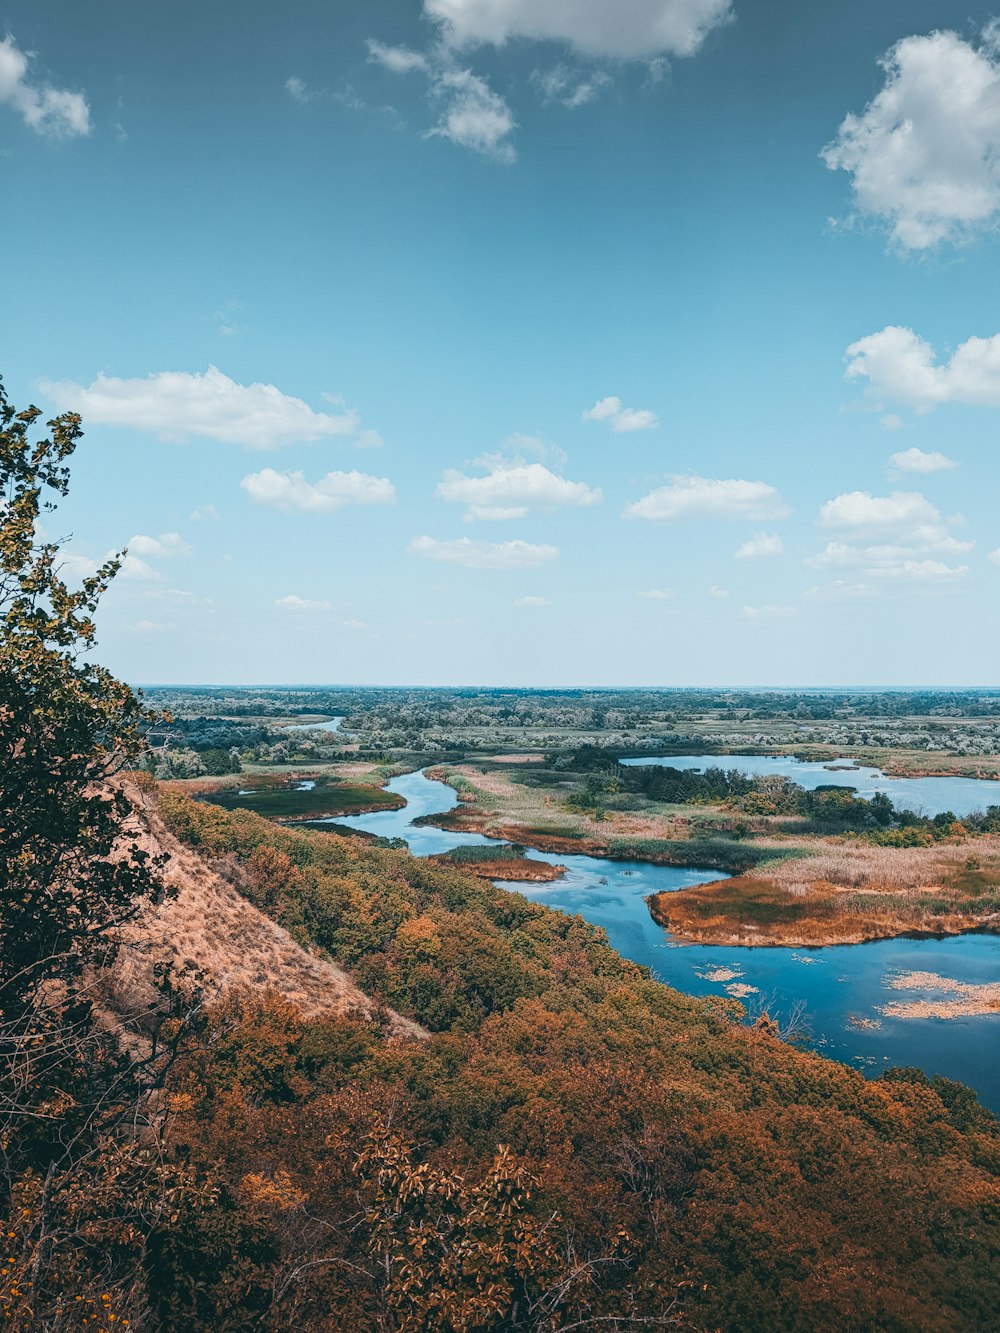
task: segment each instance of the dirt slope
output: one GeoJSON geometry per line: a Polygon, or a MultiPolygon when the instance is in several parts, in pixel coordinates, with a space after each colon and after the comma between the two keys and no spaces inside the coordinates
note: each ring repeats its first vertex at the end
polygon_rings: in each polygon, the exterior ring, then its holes
{"type": "Polygon", "coordinates": [[[124,1007],[143,1003],[141,992],[148,992],[154,965],[170,962],[178,986],[197,985],[222,993],[233,987],[276,992],[308,1016],[347,1015],[365,1019],[379,1018],[393,1036],[419,1038],[427,1035],[419,1025],[391,1010],[381,1010],[341,968],[304,950],[283,928],[264,915],[218,875],[196,852],[182,844],[165,826],[150,794],[134,792],[138,841],[151,854],[164,852],[170,857],[163,878],[178,891],[127,928],[125,946],[115,966],[115,988],[124,1007]]]}

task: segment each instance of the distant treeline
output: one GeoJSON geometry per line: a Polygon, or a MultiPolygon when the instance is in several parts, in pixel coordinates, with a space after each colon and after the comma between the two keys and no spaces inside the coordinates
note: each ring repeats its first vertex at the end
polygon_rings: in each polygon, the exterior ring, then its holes
{"type": "Polygon", "coordinates": [[[784,777],[751,775],[714,766],[701,770],[683,770],[661,765],[624,765],[600,746],[584,745],[570,757],[555,761],[560,767],[588,774],[585,790],[570,800],[583,807],[600,805],[603,796],[625,791],[662,804],[721,804],[749,816],[794,816],[806,818],[812,825],[862,834],[870,841],[883,845],[923,845],[962,832],[1000,833],[1000,806],[995,805],[959,818],[950,810],[929,817],[907,808],[897,808],[883,792],[869,799],[858,797],[850,786],[831,784],[808,790],[784,777]]]}

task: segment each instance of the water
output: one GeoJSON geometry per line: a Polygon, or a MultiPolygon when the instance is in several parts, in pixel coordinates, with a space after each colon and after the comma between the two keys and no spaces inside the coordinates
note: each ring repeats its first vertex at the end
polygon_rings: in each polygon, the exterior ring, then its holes
{"type": "Polygon", "coordinates": [[[286,727],[285,730],[289,732],[317,731],[337,732],[346,718],[339,716],[322,722],[305,724],[297,724],[286,727]]]}
{"type": "Polygon", "coordinates": [[[993,804],[1000,804],[1000,780],[953,777],[892,778],[876,768],[858,766],[850,759],[803,761],[790,756],[720,755],[689,755],[685,756],[623,759],[622,764],[629,766],[657,765],[682,770],[702,770],[714,767],[754,776],[783,775],[809,791],[823,785],[851,786],[858,796],[869,799],[877,793],[885,794],[898,809],[909,809],[929,817],[949,810],[960,818],[993,804]]]}
{"type": "MultiPolygon", "coordinates": [[[[649,967],[657,978],[693,996],[725,995],[727,984],[756,988],[742,999],[749,1006],[760,1002],[786,1016],[800,1000],[805,1003],[812,1044],[823,1053],[875,1075],[892,1064],[912,1065],[974,1086],[985,1104],[1000,1113],[1000,1015],[951,1019],[886,1019],[877,1009],[892,1000],[925,998],[919,992],[895,992],[886,984],[900,971],[928,971],[975,984],[1000,978],[1000,936],[969,935],[940,940],[899,939],[810,950],[688,945],[672,939],[650,916],[645,899],[650,895],[720,878],[718,873],[576,855],[551,854],[528,850],[528,858],[566,866],[566,876],[550,884],[503,884],[532,900],[580,916],[606,930],[612,945],[625,957],[649,967]],[[710,979],[720,968],[735,974],[729,979],[710,979]],[[857,1028],[851,1020],[880,1023],[873,1029],[857,1028]]],[[[413,827],[414,818],[450,811],[458,804],[454,789],[415,772],[392,780],[387,787],[407,800],[406,808],[325,822],[388,837],[403,838],[418,857],[445,852],[458,845],[488,845],[492,841],[482,835],[450,832],[430,826],[413,827]]],[[[972,782],[961,779],[913,780],[908,781],[972,782]]],[[[687,766],[700,766],[693,756],[687,766]]]]}

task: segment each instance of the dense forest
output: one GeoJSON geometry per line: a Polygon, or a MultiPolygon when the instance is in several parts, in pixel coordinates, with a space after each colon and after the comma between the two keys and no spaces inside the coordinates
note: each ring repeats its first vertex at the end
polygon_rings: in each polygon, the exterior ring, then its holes
{"type": "MultiPolygon", "coordinates": [[[[600,930],[446,866],[330,833],[283,829],[254,814],[162,793],[144,766],[143,735],[157,726],[130,690],[92,662],[95,608],[119,563],[114,559],[76,591],[60,579],[58,547],[39,536],[39,517],[65,490],[81,423],[68,414],[35,440],[36,410],[17,413],[0,393],[0,630],[0,1210],[5,1237],[0,1308],[11,1329],[180,1331],[574,1329],[989,1329],[1000,1301],[1000,1133],[968,1088],[906,1068],[872,1079],[793,1046],[766,1011],[748,1028],[738,1002],[692,1000],[658,983],[612,950],[600,930]],[[221,884],[305,959],[339,966],[370,1001],[368,1009],[316,1015],[285,1000],[278,970],[233,987],[208,955],[182,973],[144,925],[179,890],[169,874],[181,848],[192,859],[194,887],[221,884]],[[176,843],[151,836],[162,818],[176,843]]],[[[214,923],[194,912],[177,948],[195,947],[214,923]]]]}

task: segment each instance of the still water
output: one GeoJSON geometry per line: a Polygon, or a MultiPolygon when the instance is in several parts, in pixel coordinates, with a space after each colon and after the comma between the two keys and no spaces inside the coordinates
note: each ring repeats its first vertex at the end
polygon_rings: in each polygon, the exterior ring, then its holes
{"type": "Polygon", "coordinates": [[[340,729],[342,723],[346,720],[344,716],[338,716],[327,720],[315,723],[299,724],[291,725],[284,729],[289,732],[319,731],[336,732],[340,729]]]}
{"type": "Polygon", "coordinates": [[[802,761],[790,756],[698,755],[690,756],[624,759],[622,763],[629,766],[657,765],[682,770],[700,770],[715,767],[755,776],[783,775],[808,790],[829,784],[853,787],[859,797],[869,799],[878,792],[887,796],[898,809],[908,809],[929,817],[948,810],[960,817],[982,810],[992,804],[1000,805],[1000,781],[957,777],[891,778],[876,768],[858,766],[850,759],[802,761]]]}
{"type": "MultiPolygon", "coordinates": [[[[1000,1015],[946,1020],[885,1018],[878,1008],[894,999],[932,998],[929,993],[892,991],[887,984],[899,971],[926,971],[972,983],[1000,978],[1000,936],[968,935],[939,941],[902,939],[808,950],[687,945],[674,940],[651,919],[645,900],[649,895],[719,878],[718,872],[528,851],[529,858],[566,866],[566,876],[550,884],[504,884],[533,900],[580,916],[606,930],[611,943],[623,956],[649,967],[657,978],[691,995],[726,994],[726,986],[753,986],[743,998],[745,1004],[764,1003],[786,1015],[798,1001],[804,1002],[813,1046],[821,1052],[875,1075],[891,1064],[912,1065],[971,1084],[991,1109],[1000,1112],[1000,1015]],[[857,1027],[858,1022],[880,1024],[876,1027],[857,1027]]],[[[419,772],[391,780],[387,788],[407,800],[406,808],[326,822],[389,837],[403,838],[418,857],[444,852],[460,844],[488,845],[483,835],[455,833],[411,822],[420,816],[443,813],[458,804],[454,789],[419,772]]],[[[999,786],[962,779],[912,779],[906,783],[939,782],[999,786]]],[[[966,808],[980,808],[995,799],[991,796],[966,808]]],[[[958,813],[951,789],[946,807],[958,813]]],[[[701,767],[700,757],[691,757],[686,766],[701,767]]],[[[935,814],[925,793],[927,813],[935,814]]]]}

